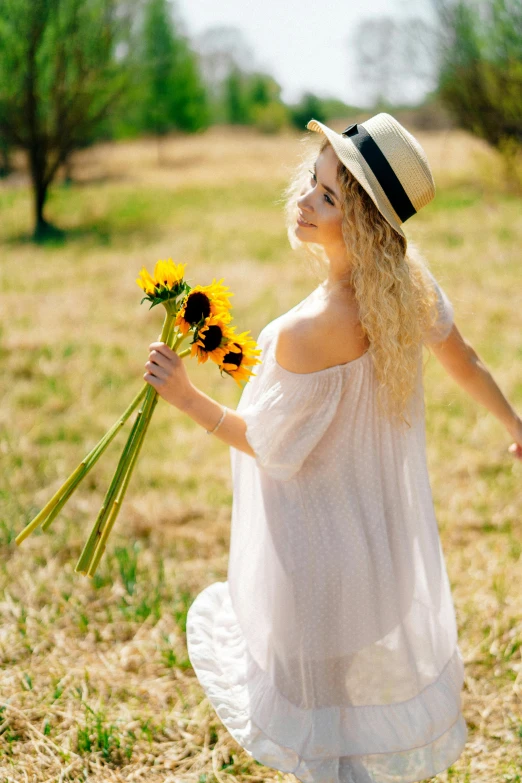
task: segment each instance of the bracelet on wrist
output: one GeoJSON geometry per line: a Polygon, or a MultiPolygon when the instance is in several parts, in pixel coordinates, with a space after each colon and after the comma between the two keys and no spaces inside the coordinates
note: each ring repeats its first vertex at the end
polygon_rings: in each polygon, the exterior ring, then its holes
{"type": "Polygon", "coordinates": [[[223,410],[222,414],[219,420],[215,426],[212,430],[206,430],[206,434],[211,434],[217,431],[217,430],[222,423],[225,417],[227,410],[228,410],[226,406],[222,406],[223,410]]]}

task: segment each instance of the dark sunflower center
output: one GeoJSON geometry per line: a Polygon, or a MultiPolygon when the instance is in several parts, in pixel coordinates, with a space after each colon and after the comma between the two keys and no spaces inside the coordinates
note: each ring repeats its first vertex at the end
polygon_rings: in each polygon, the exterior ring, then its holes
{"type": "Polygon", "coordinates": [[[200,335],[200,337],[204,344],[204,350],[208,352],[212,351],[220,345],[222,337],[222,331],[220,327],[216,325],[210,325],[207,330],[200,335]]]}
{"type": "MultiPolygon", "coordinates": [[[[242,350],[238,352],[229,352],[224,356],[223,363],[227,363],[234,364],[239,367],[241,363],[243,356],[242,350]]],[[[237,343],[233,343],[234,346],[239,347],[237,343]]]]}
{"type": "Polygon", "coordinates": [[[202,319],[207,318],[210,314],[210,302],[208,296],[202,292],[196,292],[188,295],[184,318],[190,324],[198,324],[202,319]]]}

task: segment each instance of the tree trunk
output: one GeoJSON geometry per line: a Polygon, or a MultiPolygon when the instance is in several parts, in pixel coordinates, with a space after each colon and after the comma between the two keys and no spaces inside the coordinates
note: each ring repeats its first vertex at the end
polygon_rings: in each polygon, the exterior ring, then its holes
{"type": "Polygon", "coordinates": [[[44,218],[43,213],[44,206],[47,194],[48,186],[44,179],[45,175],[45,153],[42,154],[42,150],[37,147],[29,150],[34,201],[35,228],[33,234],[33,240],[37,242],[45,241],[46,239],[63,237],[64,232],[52,225],[44,218]]]}
{"type": "Polygon", "coordinates": [[[8,143],[4,139],[0,139],[0,178],[8,177],[12,170],[10,156],[10,149],[8,143]]]}
{"type": "Polygon", "coordinates": [[[44,239],[48,226],[47,222],[43,216],[43,211],[46,195],[46,188],[44,188],[41,182],[37,181],[38,182],[33,182],[34,194],[35,220],[34,239],[39,240],[44,239]]]}
{"type": "Polygon", "coordinates": [[[72,156],[68,155],[65,161],[64,166],[64,184],[68,186],[72,185],[73,181],[72,171],[73,169],[71,157],[72,156]]]}

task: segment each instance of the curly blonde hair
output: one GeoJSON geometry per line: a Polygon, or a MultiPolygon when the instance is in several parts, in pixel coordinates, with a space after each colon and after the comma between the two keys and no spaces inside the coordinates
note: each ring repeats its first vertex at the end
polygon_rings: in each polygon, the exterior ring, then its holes
{"type": "MultiPolygon", "coordinates": [[[[437,294],[427,274],[428,264],[416,246],[394,230],[377,208],[369,195],[339,159],[337,170],[337,177],[342,199],[342,233],[351,262],[349,278],[338,283],[338,287],[351,286],[358,304],[361,326],[370,343],[369,349],[379,384],[377,396],[379,410],[396,425],[412,425],[406,415],[410,404],[419,404],[421,400],[415,399],[419,355],[422,351],[423,333],[433,326],[437,318],[437,294]]],[[[293,249],[304,247],[314,273],[324,275],[328,267],[328,259],[321,245],[300,242],[295,233],[298,210],[297,200],[308,186],[310,178],[309,170],[318,154],[331,143],[324,137],[318,150],[315,142],[311,151],[307,150],[284,192],[284,200],[288,236],[293,249]]],[[[301,140],[307,144],[309,139],[305,137],[301,140]]]]}

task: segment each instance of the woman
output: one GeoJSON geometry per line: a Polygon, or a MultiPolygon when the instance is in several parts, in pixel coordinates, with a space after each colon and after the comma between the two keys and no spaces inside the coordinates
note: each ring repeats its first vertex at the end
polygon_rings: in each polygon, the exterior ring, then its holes
{"type": "Polygon", "coordinates": [[[428,161],[418,141],[390,115],[382,113],[339,134],[313,119],[306,127],[323,135],[318,156],[302,164],[286,193],[290,240],[293,246],[305,244],[326,261],[327,277],[304,301],[264,327],[258,338],[263,361],[244,389],[236,411],[227,410],[191,384],[181,359],[162,343],[152,343],[145,379],[166,399],[232,447],[233,503],[228,580],[211,584],[198,595],[187,613],[188,654],[201,684],[228,732],[258,761],[312,783],[406,783],[430,778],[450,766],[462,753],[468,734],[460,703],[463,670],[452,599],[435,517],[426,462],[421,346],[429,346],[454,379],[504,423],[515,442],[509,450],[522,459],[522,422],[454,322],[451,302],[402,231],[401,224],[429,202],[436,194],[428,161]]]}

